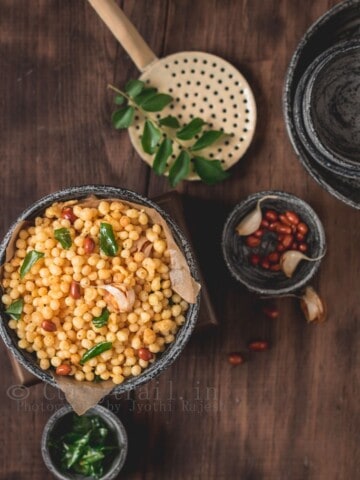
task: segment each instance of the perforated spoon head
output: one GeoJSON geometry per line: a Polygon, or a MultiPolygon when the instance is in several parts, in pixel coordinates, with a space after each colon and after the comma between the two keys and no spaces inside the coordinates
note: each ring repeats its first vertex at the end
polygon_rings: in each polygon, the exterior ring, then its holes
{"type": "MultiPolygon", "coordinates": [[[[248,83],[241,73],[233,66],[221,58],[211,54],[200,52],[180,52],[155,61],[144,71],[139,78],[147,84],[157,88],[161,93],[168,93],[174,98],[173,102],[160,113],[155,114],[146,113],[156,123],[161,118],[171,115],[177,117],[182,126],[196,117],[200,117],[208,124],[204,129],[222,130],[225,134],[213,145],[196,153],[204,158],[221,160],[224,170],[228,169],[242,158],[249,146],[254,134],[256,122],[256,106],[253,94],[248,83]]],[[[134,147],[140,156],[144,160],[151,166],[155,157],[147,154],[142,149],[141,140],[145,119],[143,113],[138,113],[135,118],[135,122],[129,129],[130,138],[134,147]]],[[[175,139],[173,146],[173,153],[168,163],[169,168],[183,148],[194,142],[179,142],[175,139]]],[[[175,133],[172,129],[168,128],[165,133],[171,138],[175,138],[175,133]]],[[[195,172],[191,171],[188,180],[198,180],[199,178],[195,172]]]]}

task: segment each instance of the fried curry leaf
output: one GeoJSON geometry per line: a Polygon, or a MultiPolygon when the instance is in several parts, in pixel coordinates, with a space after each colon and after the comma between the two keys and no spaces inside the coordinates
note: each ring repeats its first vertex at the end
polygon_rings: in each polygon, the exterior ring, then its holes
{"type": "Polygon", "coordinates": [[[100,248],[102,252],[106,255],[111,257],[115,256],[118,250],[118,245],[115,238],[112,225],[108,223],[102,222],[100,225],[100,248]]]}
{"type": "Polygon", "coordinates": [[[57,241],[61,244],[64,249],[68,249],[72,246],[72,241],[69,229],[65,228],[61,228],[59,229],[55,229],[54,232],[54,236],[57,241]]]}
{"type": "Polygon", "coordinates": [[[44,253],[36,251],[37,250],[32,250],[27,253],[21,266],[20,271],[20,277],[23,278],[30,270],[33,265],[40,259],[44,257],[44,253]]]}
{"type": "Polygon", "coordinates": [[[22,310],[23,312],[24,300],[20,298],[16,300],[10,305],[8,307],[5,311],[11,318],[15,320],[19,320],[21,318],[22,310]]]}

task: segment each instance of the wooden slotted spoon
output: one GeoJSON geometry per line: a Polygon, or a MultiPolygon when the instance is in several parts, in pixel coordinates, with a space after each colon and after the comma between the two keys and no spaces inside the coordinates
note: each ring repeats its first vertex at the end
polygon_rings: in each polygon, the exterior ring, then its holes
{"type": "MultiPolygon", "coordinates": [[[[256,121],[256,106],[253,94],[247,82],[241,73],[226,61],[219,57],[208,53],[193,51],[176,53],[159,60],[114,0],[88,0],[91,5],[129,55],[141,73],[139,79],[156,88],[162,93],[167,93],[174,97],[174,101],[160,113],[162,117],[169,115],[176,116],[184,125],[198,116],[208,123],[209,128],[223,131],[228,134],[210,147],[201,151],[201,156],[211,159],[221,159],[225,171],[239,161],[246,151],[253,137],[256,121]]],[[[138,113],[133,124],[129,129],[130,138],[134,147],[140,156],[151,166],[153,162],[153,156],[146,154],[141,145],[144,117],[138,113]]],[[[171,164],[179,154],[181,146],[174,141],[171,164]]],[[[187,179],[194,180],[200,179],[196,173],[192,172],[187,179]]],[[[155,120],[160,119],[160,114],[147,114],[155,120]]]]}

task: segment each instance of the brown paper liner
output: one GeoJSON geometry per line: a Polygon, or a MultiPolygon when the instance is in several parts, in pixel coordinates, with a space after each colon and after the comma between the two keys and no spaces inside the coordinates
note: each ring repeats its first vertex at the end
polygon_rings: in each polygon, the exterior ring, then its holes
{"type": "MultiPolygon", "coordinates": [[[[152,221],[161,225],[165,235],[168,249],[170,253],[170,271],[169,273],[173,290],[189,303],[195,303],[196,299],[201,287],[192,276],[188,265],[185,258],[174,239],[170,229],[165,221],[162,217],[155,209],[117,198],[113,199],[97,199],[94,195],[82,201],[73,200],[66,202],[60,202],[68,205],[72,205],[76,204],[85,207],[95,208],[101,201],[118,202],[145,212],[152,221]]],[[[110,380],[97,383],[85,381],[79,382],[71,377],[58,376],[53,374],[53,378],[59,387],[64,393],[67,400],[73,409],[78,415],[82,415],[89,409],[98,403],[104,397],[109,394],[114,387],[114,383],[110,380]]],[[[16,227],[6,250],[6,262],[10,261],[14,255],[16,247],[15,245],[19,231],[30,222],[24,221],[19,223],[16,227]]],[[[0,268],[0,275],[2,276],[2,265],[0,268]]]]}
{"type": "Polygon", "coordinates": [[[193,278],[185,258],[175,241],[169,227],[163,218],[155,209],[131,202],[118,199],[96,199],[95,197],[91,197],[81,202],[78,202],[77,205],[93,208],[98,206],[101,201],[116,202],[116,201],[145,212],[152,221],[154,223],[158,223],[163,229],[170,254],[170,277],[172,285],[172,289],[182,297],[187,303],[195,303],[198,294],[200,290],[200,286],[193,278]]]}
{"type": "Polygon", "coordinates": [[[85,381],[80,382],[71,377],[53,375],[53,377],[60,389],[64,392],[66,399],[73,409],[78,415],[81,415],[94,406],[104,397],[109,394],[115,385],[111,380],[103,381],[98,383],[85,381]]]}

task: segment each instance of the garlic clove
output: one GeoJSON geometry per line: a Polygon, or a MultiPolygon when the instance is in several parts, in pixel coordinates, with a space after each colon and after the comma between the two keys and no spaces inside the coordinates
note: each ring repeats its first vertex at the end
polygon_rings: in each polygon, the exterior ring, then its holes
{"type": "Polygon", "coordinates": [[[305,288],[305,292],[301,298],[300,303],[301,308],[304,314],[306,319],[308,323],[315,322],[321,323],[325,321],[326,315],[326,307],[324,302],[317,293],[311,286],[305,288]]]}
{"type": "Polygon", "coordinates": [[[144,236],[142,236],[136,241],[134,246],[135,246],[137,251],[142,251],[144,244],[148,242],[148,239],[144,236]]]}
{"type": "Polygon", "coordinates": [[[307,256],[301,252],[297,250],[288,250],[281,256],[280,261],[280,266],[285,275],[289,278],[292,277],[299,263],[303,260],[312,262],[320,260],[325,254],[315,258],[311,258],[307,256]]]}
{"type": "Polygon", "coordinates": [[[143,251],[144,257],[146,258],[150,256],[153,246],[154,245],[150,242],[147,243],[149,244],[145,244],[145,245],[142,251],[143,251]]]}
{"type": "Polygon", "coordinates": [[[132,246],[131,252],[135,252],[135,251],[144,253],[145,258],[150,256],[153,245],[145,236],[141,237],[135,242],[133,248],[132,246]]]}
{"type": "Polygon", "coordinates": [[[259,199],[254,210],[247,214],[236,227],[236,233],[240,236],[246,236],[250,235],[259,229],[262,219],[261,204],[264,200],[269,199],[274,199],[278,198],[277,196],[269,195],[263,197],[259,199]]]}
{"type": "Polygon", "coordinates": [[[134,289],[130,288],[131,289],[127,289],[127,299],[129,306],[130,310],[132,308],[135,302],[135,293],[134,289]]]}
{"type": "Polygon", "coordinates": [[[112,305],[114,309],[119,311],[121,313],[130,311],[133,306],[135,302],[135,293],[133,289],[129,289],[125,284],[121,284],[116,286],[112,285],[101,285],[97,287],[105,290],[108,294],[105,299],[112,305]]]}
{"type": "Polygon", "coordinates": [[[261,210],[258,203],[255,209],[244,217],[242,221],[237,225],[236,229],[236,233],[240,236],[246,236],[250,235],[259,229],[261,223],[262,217],[261,210]]]}
{"type": "Polygon", "coordinates": [[[301,261],[308,258],[307,256],[300,252],[296,250],[291,250],[287,251],[281,256],[280,261],[280,266],[285,275],[290,279],[293,275],[297,267],[300,262],[301,261]]]}

